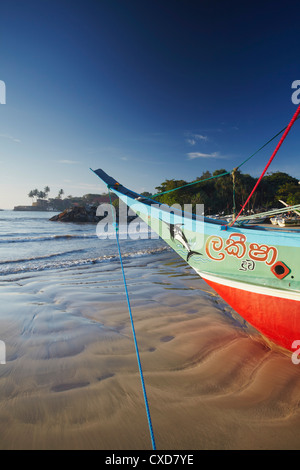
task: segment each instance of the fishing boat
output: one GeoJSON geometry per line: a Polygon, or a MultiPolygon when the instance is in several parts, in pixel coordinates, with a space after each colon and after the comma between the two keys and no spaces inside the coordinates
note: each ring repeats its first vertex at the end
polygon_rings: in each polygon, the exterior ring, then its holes
{"type": "Polygon", "coordinates": [[[265,336],[286,349],[291,350],[294,341],[300,339],[300,278],[299,274],[300,258],[300,230],[279,230],[273,231],[269,228],[260,226],[230,226],[224,221],[184,212],[141,196],[122,185],[99,168],[95,172],[121,200],[145,222],[170,246],[242,317],[265,336]]]}
{"type": "MultiPolygon", "coordinates": [[[[220,220],[185,212],[143,196],[125,187],[102,170],[102,168],[94,171],[107,186],[115,194],[147,224],[180,256],[240,315],[266,338],[289,351],[294,351],[294,341],[300,341],[300,229],[295,229],[238,224],[238,216],[230,224],[225,220],[220,220]]],[[[267,169],[283,141],[282,137],[260,179],[267,169]]],[[[295,210],[300,206],[294,206],[295,210]]]]}
{"type": "Polygon", "coordinates": [[[270,223],[271,221],[272,225],[277,225],[278,223],[279,217],[275,216],[277,217],[271,217],[270,219],[270,223]]]}
{"type": "Polygon", "coordinates": [[[295,227],[300,225],[300,212],[294,209],[288,204],[284,201],[283,200],[279,200],[284,206],[288,208],[288,213],[283,216],[282,218],[278,218],[277,223],[280,227],[291,226],[295,227]],[[291,214],[294,213],[294,215],[291,214]]]}
{"type": "Polygon", "coordinates": [[[277,225],[278,223],[279,227],[293,226],[293,227],[298,226],[300,225],[300,220],[299,216],[285,216],[287,217],[283,217],[277,220],[277,225]]]}

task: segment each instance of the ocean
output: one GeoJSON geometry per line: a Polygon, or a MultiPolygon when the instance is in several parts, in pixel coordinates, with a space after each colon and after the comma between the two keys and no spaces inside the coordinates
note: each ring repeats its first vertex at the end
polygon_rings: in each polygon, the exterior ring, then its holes
{"type": "MultiPolygon", "coordinates": [[[[54,222],[48,220],[54,213],[0,211],[0,450],[73,450],[151,450],[151,442],[116,240],[112,238],[99,239],[96,232],[97,225],[54,222]]],[[[119,239],[156,444],[158,450],[300,449],[300,365],[293,364],[291,357],[271,345],[246,323],[175,253],[159,239],[149,237],[143,229],[139,237],[119,239]]]]}
{"type": "MultiPolygon", "coordinates": [[[[97,224],[85,224],[63,223],[48,220],[56,213],[48,212],[32,212],[0,211],[0,276],[29,272],[34,272],[55,269],[62,269],[85,265],[118,261],[119,257],[116,248],[115,232],[111,226],[106,238],[99,239],[96,232],[97,224]]],[[[134,257],[141,257],[167,250],[167,246],[159,239],[153,238],[145,232],[135,239],[124,236],[125,231],[120,227],[123,258],[134,257]]]]}

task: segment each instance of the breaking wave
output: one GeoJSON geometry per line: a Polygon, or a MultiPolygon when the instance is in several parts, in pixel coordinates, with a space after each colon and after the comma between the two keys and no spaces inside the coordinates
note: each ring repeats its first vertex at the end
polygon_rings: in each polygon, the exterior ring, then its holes
{"type": "Polygon", "coordinates": [[[25,237],[27,236],[18,237],[6,238],[2,238],[0,239],[0,243],[21,243],[36,242],[51,241],[66,240],[93,239],[97,239],[97,235],[95,233],[94,235],[88,234],[78,234],[74,235],[70,234],[65,234],[61,235],[57,235],[35,236],[31,236],[25,237]]]}
{"type": "MultiPolygon", "coordinates": [[[[13,260],[4,262],[0,261],[0,276],[3,275],[42,271],[52,269],[60,269],[84,266],[110,262],[119,261],[119,256],[116,254],[103,255],[98,257],[87,257],[66,259],[65,256],[67,253],[59,253],[25,259],[13,260]],[[64,259],[57,259],[60,257],[64,257],[64,259]]],[[[123,259],[138,258],[144,257],[149,255],[162,253],[167,251],[171,251],[168,246],[159,247],[159,248],[140,250],[121,254],[123,259]]],[[[77,252],[67,252],[72,255],[77,252]]],[[[77,250],[78,253],[84,250],[77,250]]]]}

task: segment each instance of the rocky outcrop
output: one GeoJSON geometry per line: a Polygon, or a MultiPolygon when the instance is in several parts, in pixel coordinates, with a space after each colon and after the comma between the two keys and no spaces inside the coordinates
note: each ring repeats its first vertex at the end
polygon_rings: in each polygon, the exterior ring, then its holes
{"type": "MultiPolygon", "coordinates": [[[[80,206],[76,206],[65,210],[59,214],[56,215],[49,219],[51,221],[69,222],[78,223],[97,223],[101,220],[108,215],[108,211],[104,211],[104,215],[100,216],[96,215],[97,210],[97,206],[86,207],[80,206]]],[[[126,217],[128,223],[135,219],[138,216],[135,215],[126,217]]],[[[118,208],[116,208],[116,220],[118,223],[119,219],[118,208]]]]}
{"type": "Polygon", "coordinates": [[[97,223],[102,217],[96,216],[97,206],[87,207],[80,206],[76,206],[65,210],[59,214],[54,216],[48,220],[52,221],[69,222],[78,223],[97,223]]]}

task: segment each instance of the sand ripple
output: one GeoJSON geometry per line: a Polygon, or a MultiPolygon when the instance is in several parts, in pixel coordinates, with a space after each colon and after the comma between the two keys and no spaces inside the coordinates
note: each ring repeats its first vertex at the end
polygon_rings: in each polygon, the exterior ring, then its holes
{"type": "MultiPolygon", "coordinates": [[[[2,306],[1,321],[1,338],[7,345],[7,364],[0,366],[0,449],[147,449],[151,447],[127,307],[119,270],[111,267],[92,267],[39,274],[2,281],[0,297],[2,306]]],[[[169,253],[146,261],[128,260],[125,265],[133,312],[156,440],[159,449],[299,449],[298,431],[300,424],[300,367],[293,364],[290,356],[272,347],[228,307],[191,271],[169,253]]]]}

